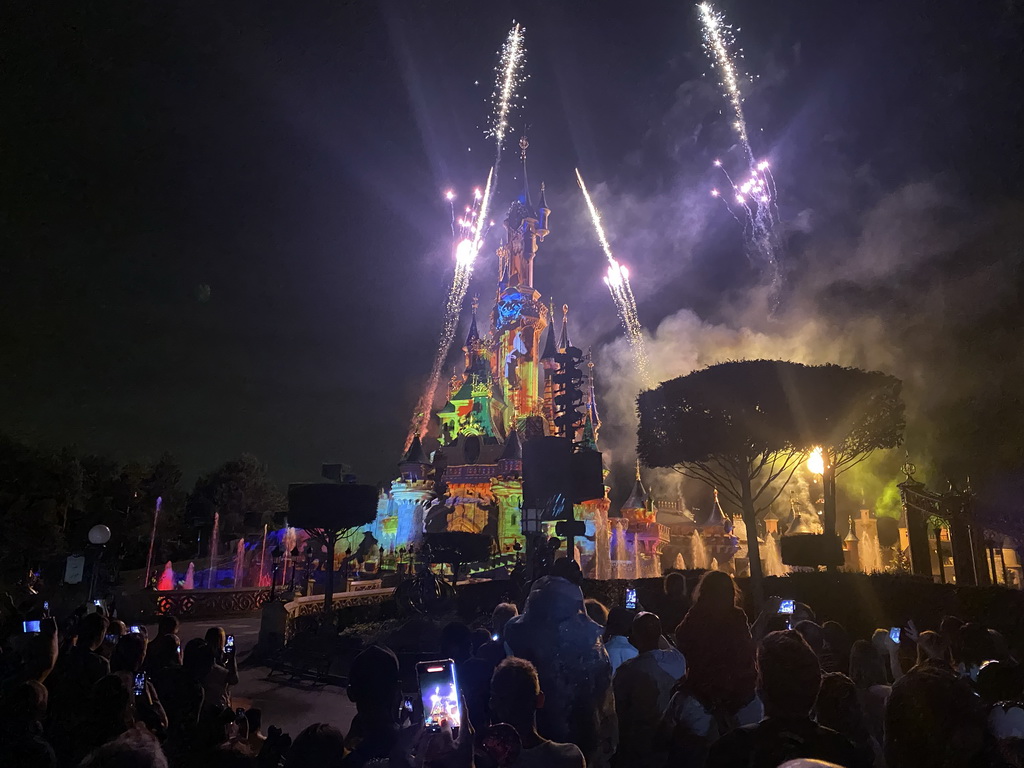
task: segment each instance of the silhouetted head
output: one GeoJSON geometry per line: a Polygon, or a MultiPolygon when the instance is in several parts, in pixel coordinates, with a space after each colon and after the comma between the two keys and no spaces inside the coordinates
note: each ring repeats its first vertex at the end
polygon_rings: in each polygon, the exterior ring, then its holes
{"type": "Polygon", "coordinates": [[[614,636],[619,636],[628,637],[631,632],[634,612],[623,607],[617,606],[610,610],[605,628],[604,637],[605,641],[614,636]]]}
{"type": "Polygon", "coordinates": [[[494,671],[491,681],[490,709],[492,721],[509,723],[517,727],[529,722],[534,718],[536,710],[543,707],[544,699],[536,669],[529,661],[515,657],[510,657],[503,660],[494,671]]]}
{"type": "Polygon", "coordinates": [[[649,612],[642,612],[637,614],[632,623],[629,641],[638,651],[642,653],[658,649],[662,634],[662,626],[660,618],[656,614],[649,612]]]}
{"type": "Polygon", "coordinates": [[[872,642],[865,640],[857,640],[851,648],[850,661],[850,671],[849,676],[857,688],[866,689],[875,685],[886,685],[887,681],[884,664],[882,659],[872,642]]]}
{"type": "Polygon", "coordinates": [[[505,626],[510,619],[518,616],[518,607],[513,603],[504,602],[499,604],[492,610],[491,621],[491,629],[493,633],[498,635],[503,636],[505,626]]]}
{"type": "Polygon", "coordinates": [[[103,643],[107,628],[109,623],[106,617],[99,613],[87,613],[80,621],[78,627],[78,645],[86,648],[90,650],[96,650],[103,643]]]}
{"type": "Polygon", "coordinates": [[[665,576],[663,582],[663,588],[665,595],[671,599],[680,600],[687,598],[687,586],[685,577],[681,573],[673,572],[665,576]]]}
{"type": "Polygon", "coordinates": [[[457,663],[465,661],[472,655],[472,633],[468,626],[461,622],[451,622],[443,627],[440,638],[440,648],[442,657],[452,659],[457,663]]]}
{"type": "Polygon", "coordinates": [[[587,614],[592,620],[603,627],[607,624],[609,613],[608,609],[604,604],[597,600],[592,598],[587,598],[584,602],[584,607],[587,614]]]}
{"type": "Polygon", "coordinates": [[[772,632],[762,640],[757,652],[757,688],[767,716],[800,718],[807,717],[816,700],[821,680],[821,673],[818,660],[812,649],[796,631],[772,632]]]}
{"type": "Polygon", "coordinates": [[[386,713],[395,714],[401,696],[398,660],[394,653],[386,647],[374,645],[359,653],[352,662],[347,691],[349,697],[356,705],[359,712],[386,713]]]}
{"type": "Polygon", "coordinates": [[[226,643],[226,633],[223,627],[210,627],[205,634],[204,639],[207,644],[216,656],[222,653],[226,643]]]}
{"type": "Polygon", "coordinates": [[[730,609],[738,605],[740,601],[740,595],[737,587],[732,577],[727,573],[719,571],[707,571],[702,576],[694,592],[694,606],[701,610],[722,611],[730,609]]]}
{"type": "Polygon", "coordinates": [[[147,652],[147,644],[145,638],[140,634],[132,634],[124,635],[114,648],[110,661],[110,671],[119,671],[136,672],[141,669],[147,652]]]}
{"type": "Polygon", "coordinates": [[[177,617],[170,615],[161,615],[158,620],[158,636],[177,634],[179,630],[180,623],[177,617]]]}
{"type": "Polygon", "coordinates": [[[325,723],[316,723],[307,727],[297,736],[288,752],[287,761],[288,768],[340,768],[344,754],[344,735],[335,727],[325,723]]]}

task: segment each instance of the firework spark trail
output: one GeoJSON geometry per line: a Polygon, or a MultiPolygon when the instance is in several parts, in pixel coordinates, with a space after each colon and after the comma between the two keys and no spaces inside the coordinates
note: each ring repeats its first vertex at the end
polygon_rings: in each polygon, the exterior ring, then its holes
{"type": "MultiPolygon", "coordinates": [[[[493,108],[489,133],[495,140],[495,162],[490,170],[483,192],[475,191],[473,205],[467,208],[465,217],[455,221],[453,203],[453,244],[455,268],[445,307],[444,320],[438,346],[425,389],[416,406],[405,444],[406,451],[416,435],[423,436],[427,429],[435,395],[440,382],[441,373],[454,339],[462,306],[470,281],[474,264],[489,230],[488,216],[497,179],[503,146],[509,127],[509,114],[519,101],[519,88],[525,80],[525,29],[515,22],[501,49],[494,92],[492,96],[493,108]]],[[[451,202],[454,198],[452,194],[445,197],[451,202]]]]}
{"type": "Polygon", "coordinates": [[[649,388],[652,384],[641,325],[638,318],[636,302],[629,283],[629,270],[615,259],[602,224],[600,214],[594,204],[580,172],[576,168],[576,176],[593,223],[596,235],[609,264],[607,275],[604,279],[608,286],[644,385],[649,388]]]}
{"type": "Polygon", "coordinates": [[[523,66],[525,62],[525,31],[521,25],[517,23],[511,29],[501,50],[498,69],[498,76],[492,96],[493,107],[490,131],[496,142],[496,168],[499,164],[502,149],[509,125],[508,119],[510,111],[518,99],[518,89],[524,81],[523,66]]]}
{"type": "Polygon", "coordinates": [[[733,107],[735,118],[734,125],[749,162],[753,163],[753,157],[747,132],[747,128],[742,106],[743,98],[733,58],[729,50],[732,35],[731,30],[724,22],[723,16],[714,10],[708,2],[698,6],[705,31],[705,42],[709,53],[718,65],[726,93],[733,107]]]}
{"type": "MultiPolygon", "coordinates": [[[[406,452],[417,434],[422,438],[426,431],[435,395],[440,382],[442,371],[455,336],[462,307],[469,285],[474,263],[487,231],[487,215],[493,188],[494,169],[491,168],[484,191],[475,190],[473,205],[467,206],[464,216],[453,220],[453,251],[455,268],[446,300],[442,328],[437,348],[424,391],[417,403],[404,446],[406,452]]],[[[445,196],[452,206],[454,216],[454,192],[448,191],[445,196]]]]}
{"type": "Polygon", "coordinates": [[[776,188],[767,161],[756,161],[749,140],[748,129],[743,109],[743,96],[732,50],[734,43],[732,29],[725,22],[723,15],[706,2],[698,6],[704,30],[704,40],[707,53],[719,70],[721,84],[733,110],[733,124],[749,170],[746,179],[737,184],[719,160],[715,160],[715,166],[721,169],[733,193],[732,198],[719,194],[718,190],[712,190],[712,195],[721,199],[744,228],[749,256],[767,270],[772,286],[772,310],[778,305],[782,277],[778,258],[779,244],[775,229],[779,217],[776,199],[776,188]]]}

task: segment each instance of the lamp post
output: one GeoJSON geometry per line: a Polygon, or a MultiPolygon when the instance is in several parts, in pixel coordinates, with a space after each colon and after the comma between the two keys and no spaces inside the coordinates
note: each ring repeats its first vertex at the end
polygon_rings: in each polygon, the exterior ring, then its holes
{"type": "Polygon", "coordinates": [[[295,590],[295,581],[297,560],[299,556],[300,552],[297,546],[294,546],[290,553],[292,569],[290,585],[290,590],[293,594],[295,590]]]}
{"type": "Polygon", "coordinates": [[[95,555],[92,568],[88,600],[91,602],[94,597],[100,565],[104,548],[111,538],[111,531],[106,525],[99,524],[92,527],[88,533],[88,539],[90,543],[95,549],[95,555]]]}
{"type": "Polygon", "coordinates": [[[272,552],[272,561],[273,565],[270,598],[271,601],[275,600],[277,576],[280,567],[283,554],[279,547],[276,544],[272,552]]]}

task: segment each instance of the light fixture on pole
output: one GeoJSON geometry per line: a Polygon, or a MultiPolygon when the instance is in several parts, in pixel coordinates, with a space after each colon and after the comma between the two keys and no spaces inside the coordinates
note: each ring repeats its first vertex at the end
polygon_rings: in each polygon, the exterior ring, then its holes
{"type": "Polygon", "coordinates": [[[95,555],[92,567],[89,594],[88,598],[90,602],[93,600],[96,588],[97,579],[104,548],[111,538],[111,531],[106,525],[98,524],[89,529],[87,536],[89,543],[95,548],[95,555]]]}

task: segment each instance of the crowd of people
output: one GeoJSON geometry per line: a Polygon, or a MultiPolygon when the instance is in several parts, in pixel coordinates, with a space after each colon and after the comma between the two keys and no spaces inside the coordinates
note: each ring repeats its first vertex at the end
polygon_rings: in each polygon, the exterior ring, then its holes
{"type": "Polygon", "coordinates": [[[495,607],[487,626],[474,629],[458,621],[443,628],[437,657],[453,661],[459,688],[458,727],[425,728],[421,697],[411,694],[397,656],[385,646],[368,646],[352,662],[346,690],[357,711],[346,733],[331,723],[314,722],[293,738],[272,727],[264,734],[259,710],[232,709],[231,689],[238,681],[237,659],[223,629],[216,627],[182,646],[177,619],[162,616],[154,637],[94,609],[60,628],[48,617],[7,643],[0,658],[0,766],[193,768],[243,766],[302,768],[417,767],[706,768],[831,765],[849,768],[1024,766],[1024,675],[1002,635],[950,616],[924,632],[910,622],[899,628],[880,628],[869,638],[853,638],[837,622],[819,622],[811,605],[769,597],[758,616],[747,617],[734,580],[724,572],[705,572],[690,597],[682,574],[667,575],[657,604],[629,609],[584,599],[577,573],[570,568],[535,581],[521,609],[508,602],[495,607]]]}

